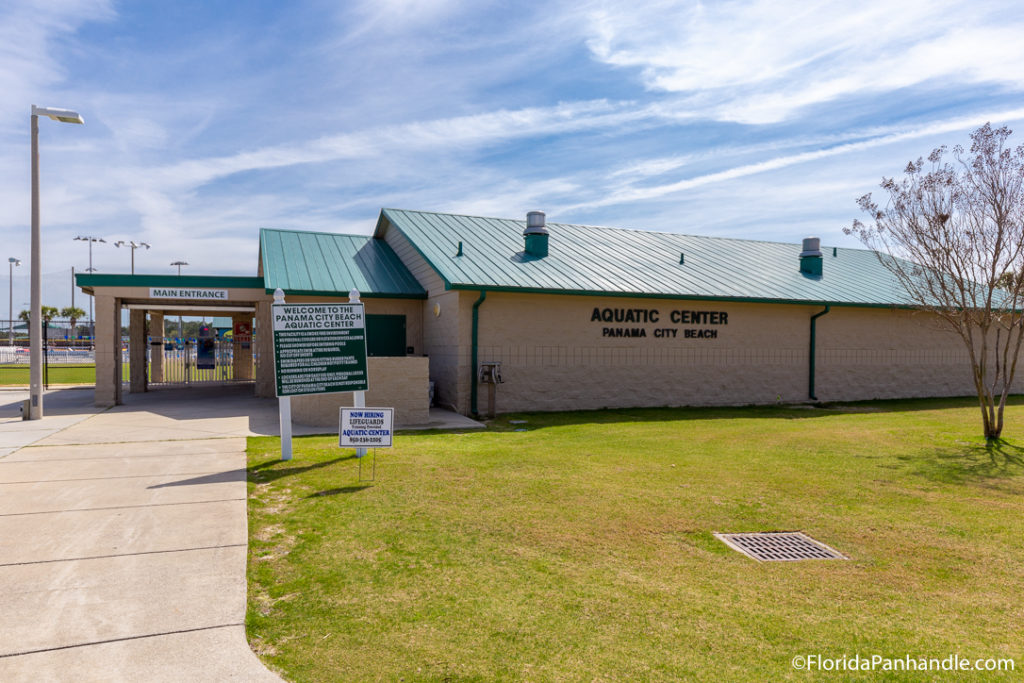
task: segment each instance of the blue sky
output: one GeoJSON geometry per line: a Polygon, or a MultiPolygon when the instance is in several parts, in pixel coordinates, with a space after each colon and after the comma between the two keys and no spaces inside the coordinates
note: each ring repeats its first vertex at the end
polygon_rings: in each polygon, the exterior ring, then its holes
{"type": "MultiPolygon", "coordinates": [[[[511,217],[541,208],[552,221],[795,242],[814,233],[827,245],[857,246],[841,229],[858,216],[855,199],[937,145],[967,142],[967,132],[987,121],[1021,130],[1024,117],[1024,21],[1015,2],[787,2],[771,1],[703,3],[666,1],[502,3],[412,0],[169,3],[63,0],[41,3],[8,0],[0,6],[0,222],[8,255],[28,259],[30,104],[76,109],[87,119],[84,127],[41,121],[45,302],[65,306],[70,298],[69,269],[87,267],[87,247],[73,236],[93,234],[109,242],[94,249],[94,264],[101,272],[127,272],[130,254],[111,245],[118,238],[147,241],[153,249],[136,252],[136,272],[175,272],[169,263],[184,258],[188,273],[255,274],[258,227],[370,233],[381,206],[511,217]]],[[[27,301],[27,266],[15,277],[15,298],[27,301]]]]}

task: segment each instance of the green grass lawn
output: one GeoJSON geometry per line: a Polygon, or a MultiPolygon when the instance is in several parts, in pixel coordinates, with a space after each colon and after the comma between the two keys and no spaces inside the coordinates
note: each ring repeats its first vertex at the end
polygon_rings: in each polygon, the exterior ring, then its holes
{"type": "MultiPolygon", "coordinates": [[[[58,365],[54,364],[49,366],[48,376],[49,384],[95,384],[95,365],[58,365]]],[[[28,386],[30,369],[27,365],[5,365],[0,367],[0,385],[21,385],[28,386]]]]}
{"type": "Polygon", "coordinates": [[[959,674],[954,680],[1019,680],[1024,668],[1024,403],[1017,401],[1007,409],[1006,443],[988,450],[981,439],[978,409],[965,399],[857,404],[845,407],[645,410],[503,416],[482,433],[400,433],[394,449],[377,451],[376,481],[359,483],[353,451],[338,449],[336,437],[296,438],[294,461],[280,462],[276,437],[249,440],[249,641],[264,661],[293,681],[591,681],[952,680],[950,673],[809,673],[791,668],[794,655],[848,656],[1014,658],[1016,673],[959,674]],[[848,561],[757,563],[724,546],[711,532],[748,532],[801,529],[852,558],[848,561]]]}

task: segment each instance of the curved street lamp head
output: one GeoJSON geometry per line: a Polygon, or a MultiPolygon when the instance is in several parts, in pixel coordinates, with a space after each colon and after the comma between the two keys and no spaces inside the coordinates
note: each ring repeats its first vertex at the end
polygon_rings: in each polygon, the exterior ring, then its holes
{"type": "Polygon", "coordinates": [[[151,248],[150,244],[144,242],[140,242],[120,240],[114,243],[114,247],[119,247],[123,246],[132,248],[133,250],[139,248],[144,247],[147,249],[151,248]]]}
{"type": "Polygon", "coordinates": [[[77,236],[73,238],[76,241],[97,242],[102,243],[106,243],[103,238],[98,238],[90,236],[77,236]]]}
{"type": "Polygon", "coordinates": [[[13,265],[14,266],[20,266],[21,264],[21,260],[13,257],[9,257],[9,263],[13,265]]]}
{"type": "Polygon", "coordinates": [[[76,112],[71,110],[46,107],[38,107],[32,104],[32,116],[46,116],[53,120],[67,123],[84,124],[84,120],[82,116],[76,112]]]}

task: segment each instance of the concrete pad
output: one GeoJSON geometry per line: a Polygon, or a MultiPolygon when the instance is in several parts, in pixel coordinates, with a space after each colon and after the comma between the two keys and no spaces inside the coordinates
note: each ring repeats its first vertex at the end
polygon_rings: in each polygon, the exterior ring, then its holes
{"type": "Polygon", "coordinates": [[[61,513],[0,517],[0,561],[4,564],[21,564],[146,553],[247,544],[247,535],[244,499],[203,503],[85,511],[73,514],[61,513]]]}
{"type": "Polygon", "coordinates": [[[80,460],[119,460],[123,462],[140,461],[150,459],[163,460],[169,458],[193,459],[199,461],[218,454],[243,454],[247,448],[245,438],[216,438],[210,439],[178,440],[174,442],[121,442],[102,444],[101,448],[94,444],[81,444],[52,447],[37,445],[19,451],[0,461],[0,466],[18,462],[65,461],[80,460]]]}
{"type": "Polygon", "coordinates": [[[105,508],[176,504],[241,499],[245,498],[246,471],[240,468],[201,475],[167,475],[117,479],[112,478],[79,480],[74,482],[46,481],[0,485],[0,515],[20,515],[56,512],[70,512],[105,508]]]}
{"type": "Polygon", "coordinates": [[[84,458],[61,460],[62,464],[59,472],[54,471],[54,460],[29,460],[0,461],[0,484],[23,483],[43,481],[57,481],[66,482],[84,479],[123,478],[161,475],[192,476],[210,474],[230,469],[238,464],[236,452],[207,454],[200,457],[188,455],[168,455],[156,457],[84,458]]]}
{"type": "Polygon", "coordinates": [[[138,638],[96,645],[0,659],[0,680],[11,682],[64,681],[79,683],[106,683],[113,681],[132,683],[179,683],[183,681],[225,681],[280,682],[280,678],[266,670],[248,647],[243,626],[230,626],[189,632],[138,638]],[[224,653],[238,653],[232,657],[224,653]]]}
{"type": "Polygon", "coordinates": [[[0,424],[0,453],[33,442],[0,460],[0,657],[0,680],[257,680],[280,680],[258,661],[246,644],[243,624],[246,605],[246,524],[245,439],[254,423],[276,427],[276,401],[255,399],[236,386],[224,392],[132,396],[127,405],[99,414],[90,404],[93,392],[80,392],[62,401],[46,399],[47,418],[31,422],[10,419],[0,424]]]}
{"type": "Polygon", "coordinates": [[[0,460],[18,449],[36,442],[83,421],[103,410],[92,405],[91,392],[74,389],[45,392],[43,398],[45,417],[39,420],[21,420],[20,405],[29,395],[28,390],[0,390],[0,460]]]}
{"type": "Polygon", "coordinates": [[[401,426],[398,430],[424,430],[435,429],[446,430],[477,429],[486,428],[485,424],[450,410],[435,407],[429,409],[429,422],[423,425],[401,426]]]}
{"type": "Polygon", "coordinates": [[[245,596],[246,549],[242,546],[206,550],[0,567],[0,586],[4,586],[3,618],[0,622],[0,656],[150,634],[244,623],[245,605],[244,600],[223,600],[224,595],[245,596]]]}
{"type": "MultiPolygon", "coordinates": [[[[182,439],[279,435],[278,403],[276,399],[254,398],[251,385],[229,385],[201,388],[167,388],[140,394],[126,395],[125,404],[110,409],[85,422],[38,441],[38,445],[59,445],[157,441],[173,441],[182,439]]],[[[295,435],[323,433],[323,429],[293,425],[295,435]]]]}

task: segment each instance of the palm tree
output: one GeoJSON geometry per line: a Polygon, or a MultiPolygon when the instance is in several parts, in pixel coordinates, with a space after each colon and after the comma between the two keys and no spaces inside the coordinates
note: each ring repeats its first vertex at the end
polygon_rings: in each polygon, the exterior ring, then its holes
{"type": "Polygon", "coordinates": [[[78,320],[85,316],[85,311],[76,307],[66,307],[60,310],[60,317],[67,318],[69,319],[70,331],[70,336],[73,340],[75,337],[75,328],[78,320]]]}
{"type": "MultiPolygon", "coordinates": [[[[56,307],[48,306],[41,306],[41,311],[42,323],[44,330],[44,340],[46,337],[46,330],[53,318],[58,317],[58,310],[56,307]]],[[[31,314],[29,310],[22,310],[19,314],[18,318],[26,323],[27,328],[29,326],[31,314]]]]}
{"type": "MultiPolygon", "coordinates": [[[[41,315],[44,325],[48,325],[59,313],[57,307],[47,306],[41,306],[41,315]]],[[[31,314],[29,310],[21,310],[17,318],[27,324],[30,322],[31,314]]],[[[79,309],[73,309],[79,312],[79,317],[85,314],[79,309]]]]}

